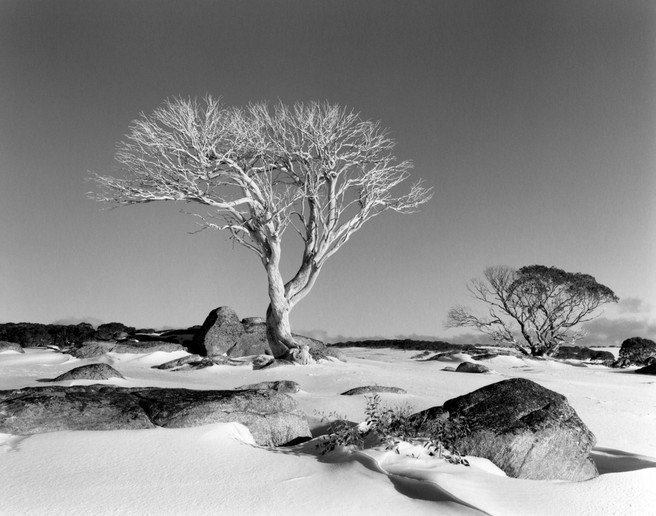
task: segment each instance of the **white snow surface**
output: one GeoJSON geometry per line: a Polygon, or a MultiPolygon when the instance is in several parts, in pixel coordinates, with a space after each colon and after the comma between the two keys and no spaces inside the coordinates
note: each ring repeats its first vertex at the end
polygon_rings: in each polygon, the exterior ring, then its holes
{"type": "Polygon", "coordinates": [[[173,372],[150,368],[185,353],[110,354],[100,359],[77,360],[51,350],[28,349],[24,355],[11,351],[0,353],[0,389],[47,385],[36,380],[55,377],[77,366],[101,361],[112,365],[127,378],[102,381],[67,381],[60,385],[100,383],[127,386],[184,387],[194,389],[229,389],[266,380],[295,380],[302,388],[293,397],[310,418],[311,427],[318,433],[324,416],[334,413],[356,422],[364,419],[365,396],[339,396],[342,391],[365,385],[395,386],[407,390],[407,394],[380,394],[386,406],[410,405],[416,412],[506,378],[525,377],[564,395],[599,441],[592,454],[601,474],[597,479],[579,483],[511,479],[485,459],[470,457],[471,467],[453,465],[425,454],[420,447],[401,445],[399,454],[380,447],[360,451],[341,449],[322,456],[314,440],[294,447],[270,449],[256,445],[247,428],[237,423],[216,424],[187,429],[57,432],[28,436],[0,434],[0,515],[312,515],[455,515],[478,514],[531,516],[536,515],[656,515],[656,378],[581,363],[499,357],[483,362],[493,370],[487,374],[456,373],[442,370],[470,357],[463,355],[449,360],[420,361],[409,358],[418,352],[384,349],[345,348],[349,363],[323,362],[309,366],[287,366],[256,371],[246,367],[216,366],[202,370],[173,372]]]}

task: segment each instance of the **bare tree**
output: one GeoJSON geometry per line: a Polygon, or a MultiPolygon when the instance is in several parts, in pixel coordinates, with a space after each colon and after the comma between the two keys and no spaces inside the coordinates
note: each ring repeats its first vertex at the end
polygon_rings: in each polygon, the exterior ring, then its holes
{"type": "Polygon", "coordinates": [[[491,337],[495,342],[513,345],[526,355],[540,356],[554,354],[562,344],[572,344],[586,334],[582,330],[573,328],[598,316],[595,311],[605,303],[620,301],[611,289],[599,283],[590,275],[579,273],[569,273],[557,268],[538,265],[532,265],[515,270],[505,266],[487,267],[482,278],[472,280],[467,287],[472,296],[488,306],[488,317],[477,316],[468,307],[456,306],[449,310],[446,327],[472,327],[491,337]]]}
{"type": "Polygon", "coordinates": [[[267,336],[274,355],[306,364],[310,359],[308,350],[298,345],[292,337],[288,315],[293,307],[309,293],[327,259],[335,253],[370,219],[388,210],[403,213],[413,212],[432,197],[432,190],[416,182],[406,194],[396,195],[396,187],[408,179],[411,162],[397,160],[392,153],[395,143],[380,123],[362,119],[360,115],[338,105],[315,102],[294,105],[255,103],[242,108],[225,106],[218,100],[207,97],[201,101],[190,99],[169,99],[150,115],[141,114],[131,125],[125,141],[119,143],[115,157],[125,177],[94,175],[100,191],[92,196],[100,201],[123,205],[163,201],[181,201],[207,207],[208,214],[197,213],[201,227],[228,231],[233,240],[255,253],[265,268],[268,280],[267,336]],[[283,235],[290,229],[299,235],[304,244],[301,265],[293,277],[285,282],[280,271],[283,235]]]}

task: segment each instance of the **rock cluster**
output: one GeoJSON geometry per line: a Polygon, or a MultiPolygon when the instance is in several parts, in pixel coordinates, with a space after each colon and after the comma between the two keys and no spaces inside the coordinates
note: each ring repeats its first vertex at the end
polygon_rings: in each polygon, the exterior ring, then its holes
{"type": "Polygon", "coordinates": [[[300,438],[311,437],[308,423],[292,398],[273,389],[260,390],[204,391],[183,389],[147,388],[123,388],[111,386],[92,385],[67,387],[53,386],[0,391],[0,432],[23,435],[66,430],[93,430],[140,429],[157,427],[182,428],[220,422],[238,422],[248,427],[257,443],[263,445],[282,445],[300,438]]]}
{"type": "MultiPolygon", "coordinates": [[[[211,311],[189,346],[190,352],[207,357],[224,356],[235,358],[257,355],[272,355],[266,336],[266,323],[260,318],[248,318],[241,321],[232,308],[223,306],[211,311]]],[[[323,342],[293,333],[294,338],[299,344],[308,346],[311,354],[324,352],[326,348],[323,342]]]]}
{"type": "Polygon", "coordinates": [[[637,365],[647,365],[652,357],[656,358],[656,342],[645,338],[637,337],[634,337],[627,339],[622,343],[619,354],[619,361],[624,361],[625,363],[637,365]]]}

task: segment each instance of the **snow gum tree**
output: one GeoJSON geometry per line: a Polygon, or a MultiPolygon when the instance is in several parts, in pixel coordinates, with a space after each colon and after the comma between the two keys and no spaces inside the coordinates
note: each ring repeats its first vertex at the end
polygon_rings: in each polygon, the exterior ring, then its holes
{"type": "Polygon", "coordinates": [[[554,354],[562,344],[572,344],[585,335],[584,331],[573,328],[598,316],[597,309],[607,303],[620,301],[611,289],[599,283],[590,275],[579,273],[569,273],[557,268],[533,264],[516,270],[505,266],[487,267],[482,278],[471,280],[467,288],[475,299],[487,305],[488,316],[477,316],[468,307],[456,306],[449,310],[446,327],[472,327],[491,337],[496,343],[512,345],[526,355],[541,356],[554,354]]]}
{"type": "Polygon", "coordinates": [[[211,96],[202,100],[178,98],[166,101],[150,115],[143,114],[131,124],[126,139],[118,144],[115,158],[119,166],[119,177],[94,175],[99,190],[91,197],[117,206],[164,201],[191,203],[206,209],[197,214],[201,227],[227,231],[233,240],[256,254],[265,268],[268,284],[267,337],[274,356],[305,364],[311,360],[307,348],[296,344],[290,329],[289,314],[293,307],[310,292],[327,259],[337,252],[367,221],[386,211],[410,214],[432,197],[432,192],[420,182],[414,183],[402,194],[396,193],[397,187],[409,178],[411,162],[398,160],[392,153],[395,143],[380,123],[363,119],[356,113],[338,105],[318,102],[285,104],[252,103],[244,107],[227,107],[211,96]],[[280,271],[283,237],[289,230],[302,238],[303,248],[300,267],[290,280],[284,281],[280,271]]]}

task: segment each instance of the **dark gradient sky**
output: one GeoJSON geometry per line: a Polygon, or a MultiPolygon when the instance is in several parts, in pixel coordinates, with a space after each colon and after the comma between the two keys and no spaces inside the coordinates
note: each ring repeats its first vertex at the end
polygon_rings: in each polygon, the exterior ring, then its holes
{"type": "MultiPolygon", "coordinates": [[[[231,245],[224,233],[188,234],[195,229],[194,220],[179,213],[180,206],[152,205],[105,211],[87,197],[89,171],[111,173],[114,146],[140,111],[149,112],[169,96],[221,95],[226,103],[241,105],[253,100],[328,100],[347,105],[392,129],[399,158],[415,160],[415,174],[435,187],[435,198],[421,213],[409,216],[385,215],[373,220],[328,263],[312,293],[291,313],[294,328],[352,336],[411,334],[449,336],[441,326],[451,305],[468,302],[464,284],[490,264],[518,266],[538,263],[591,274],[622,297],[640,300],[640,310],[627,314],[613,308],[606,315],[653,323],[656,304],[656,3],[649,1],[196,1],[54,1],[2,0],[0,12],[0,321],[117,320],[143,327],[198,325],[213,307],[231,304],[241,316],[262,315],[267,306],[265,276],[255,255],[231,245]]],[[[286,253],[289,274],[299,257],[293,242],[286,253]]]]}

